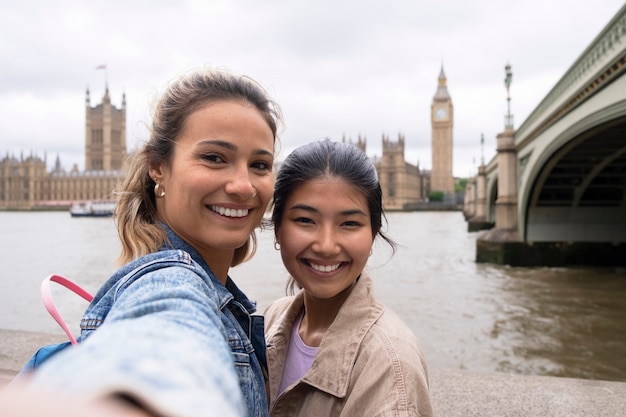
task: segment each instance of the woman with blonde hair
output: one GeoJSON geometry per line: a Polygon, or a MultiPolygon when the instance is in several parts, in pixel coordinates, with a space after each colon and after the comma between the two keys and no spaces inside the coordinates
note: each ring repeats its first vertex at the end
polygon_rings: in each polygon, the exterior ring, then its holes
{"type": "Polygon", "coordinates": [[[118,194],[116,221],[122,245],[122,266],[99,290],[83,316],[79,344],[56,355],[31,374],[28,389],[43,389],[110,404],[130,404],[133,411],[149,415],[186,416],[229,415],[266,416],[268,412],[264,377],[266,366],[262,318],[254,315],[255,306],[228,276],[229,269],[247,259],[254,252],[255,230],[260,224],[273,192],[274,177],[272,171],[278,126],[281,121],[280,110],[259,85],[249,78],[218,71],[201,70],[189,73],[172,82],[156,106],[149,141],[130,158],[125,179],[118,194]]]}

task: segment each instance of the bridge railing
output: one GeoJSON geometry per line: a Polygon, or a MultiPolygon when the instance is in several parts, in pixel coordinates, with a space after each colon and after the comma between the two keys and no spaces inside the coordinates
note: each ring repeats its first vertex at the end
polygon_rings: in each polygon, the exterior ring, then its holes
{"type": "Polygon", "coordinates": [[[626,3],[585,50],[529,116],[516,131],[516,144],[537,135],[557,119],[559,114],[565,113],[558,111],[570,103],[575,104],[577,95],[584,96],[586,89],[594,89],[598,84],[605,80],[605,76],[611,76],[617,70],[624,71],[623,61],[626,55],[626,3]]]}

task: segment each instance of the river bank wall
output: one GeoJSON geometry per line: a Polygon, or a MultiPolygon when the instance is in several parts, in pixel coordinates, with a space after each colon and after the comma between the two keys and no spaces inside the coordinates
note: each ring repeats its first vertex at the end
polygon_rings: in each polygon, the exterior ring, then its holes
{"type": "MultiPolygon", "coordinates": [[[[519,417],[547,416],[556,417],[606,417],[623,416],[626,409],[626,382],[619,382],[496,373],[480,373],[451,369],[430,369],[429,373],[432,399],[435,416],[456,417],[494,417],[498,416],[519,417]]],[[[66,340],[63,334],[51,334],[5,330],[0,330],[0,388],[10,381],[38,348],[45,344],[55,343],[66,340]]]]}

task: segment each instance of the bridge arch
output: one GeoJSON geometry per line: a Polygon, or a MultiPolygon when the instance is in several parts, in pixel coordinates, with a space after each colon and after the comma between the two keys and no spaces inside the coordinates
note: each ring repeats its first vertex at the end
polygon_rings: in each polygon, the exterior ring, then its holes
{"type": "Polygon", "coordinates": [[[487,185],[486,198],[487,202],[486,219],[488,223],[495,224],[496,214],[496,201],[498,197],[498,180],[497,175],[492,175],[487,177],[487,185]]]}
{"type": "Polygon", "coordinates": [[[626,3],[591,43],[517,130],[507,124],[504,131],[497,135],[497,155],[486,165],[479,166],[479,177],[486,174],[485,219],[480,225],[487,225],[495,218],[495,226],[477,238],[477,261],[517,265],[624,265],[626,250],[626,3]]]}
{"type": "Polygon", "coordinates": [[[555,136],[530,165],[521,182],[519,208],[519,225],[520,237],[523,241],[584,242],[626,242],[626,100],[622,100],[580,119],[555,136]]]}

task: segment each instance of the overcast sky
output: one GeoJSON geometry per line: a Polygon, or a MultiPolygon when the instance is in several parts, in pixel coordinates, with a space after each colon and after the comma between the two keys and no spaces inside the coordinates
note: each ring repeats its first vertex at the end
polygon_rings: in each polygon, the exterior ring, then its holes
{"type": "Polygon", "coordinates": [[[380,156],[382,134],[396,140],[399,134],[405,135],[406,161],[431,169],[430,109],[442,63],[454,108],[454,175],[464,177],[474,174],[481,157],[480,136],[485,134],[484,157],[487,162],[495,153],[495,136],[503,130],[506,110],[505,63],[512,64],[511,108],[517,128],[624,4],[621,0],[527,0],[523,1],[343,0],[177,0],[1,0],[0,9],[0,155],[46,155],[50,168],[58,154],[66,170],[74,164],[84,170],[85,89],[90,88],[92,106],[100,103],[107,79],[113,105],[120,106],[124,92],[127,100],[127,142],[130,150],[145,139],[153,101],[171,79],[194,68],[216,67],[251,76],[261,83],[281,105],[285,119],[280,160],[298,144],[328,136],[334,139],[366,137],[369,156],[380,156]],[[106,71],[94,68],[106,64],[106,71]]]}

